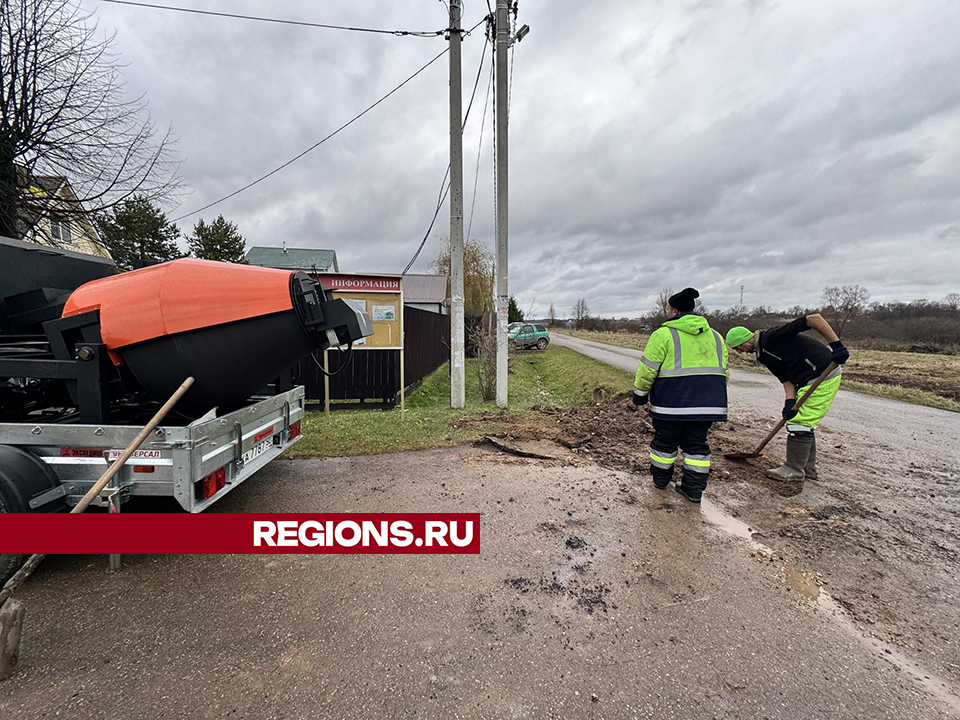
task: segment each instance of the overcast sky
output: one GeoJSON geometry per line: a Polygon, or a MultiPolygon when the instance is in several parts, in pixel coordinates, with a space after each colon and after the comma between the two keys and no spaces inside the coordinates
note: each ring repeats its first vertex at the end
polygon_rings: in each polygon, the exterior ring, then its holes
{"type": "MultiPolygon", "coordinates": [[[[543,316],[552,301],[561,317],[583,296],[595,314],[633,317],[647,310],[661,287],[696,286],[711,309],[736,304],[743,284],[746,305],[815,304],[824,285],[863,284],[877,300],[938,299],[960,288],[960,3],[955,0],[603,0],[523,0],[518,16],[532,31],[515,49],[510,125],[510,289],[523,307],[543,316]]],[[[225,195],[296,155],[376,100],[444,48],[444,40],[361,34],[183,14],[82,0],[106,30],[115,30],[130,92],[147,94],[154,119],[179,134],[183,178],[192,191],[169,215],[177,216],[225,195]]],[[[448,73],[446,56],[383,104],[300,161],[252,189],[202,214],[209,221],[219,212],[238,224],[248,244],[333,248],[345,272],[401,272],[429,225],[448,158],[448,73]]],[[[167,4],[310,21],[394,29],[435,30],[446,26],[446,7],[439,1],[172,0],[167,4]]],[[[472,235],[494,247],[491,103],[482,144],[472,235]]],[[[465,197],[469,222],[487,72],[486,64],[464,140],[465,197]]],[[[480,29],[464,41],[464,106],[486,46],[480,29]]],[[[445,205],[415,271],[425,271],[450,223],[445,205]]],[[[483,0],[465,0],[465,26],[473,26],[487,11],[483,0]]],[[[196,217],[179,224],[188,231],[196,217]]]]}

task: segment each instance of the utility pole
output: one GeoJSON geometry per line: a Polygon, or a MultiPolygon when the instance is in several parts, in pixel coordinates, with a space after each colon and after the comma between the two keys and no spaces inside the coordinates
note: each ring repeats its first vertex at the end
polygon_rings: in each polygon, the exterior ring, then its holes
{"type": "Polygon", "coordinates": [[[450,108],[450,189],[451,299],[451,391],[450,408],[463,408],[465,403],[464,269],[463,202],[462,149],[461,24],[461,0],[449,0],[449,41],[450,45],[449,86],[450,108]]]}
{"type": "Polygon", "coordinates": [[[509,0],[497,0],[495,23],[495,70],[496,74],[495,103],[496,110],[495,129],[496,155],[496,293],[495,301],[497,313],[496,402],[498,407],[506,408],[508,404],[508,360],[507,333],[509,294],[508,289],[508,83],[508,59],[507,54],[510,43],[509,0]]]}

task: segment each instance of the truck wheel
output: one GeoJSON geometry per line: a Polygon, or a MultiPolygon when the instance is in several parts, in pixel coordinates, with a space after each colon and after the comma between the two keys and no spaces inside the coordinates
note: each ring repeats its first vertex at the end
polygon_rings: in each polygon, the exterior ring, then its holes
{"type": "MultiPolygon", "coordinates": [[[[65,509],[65,504],[62,498],[53,499],[37,509],[30,508],[30,500],[41,494],[57,487],[60,483],[53,471],[42,461],[33,454],[12,446],[0,445],[0,513],[9,512],[25,513],[30,512],[55,512],[65,509]]],[[[23,563],[28,556],[18,555],[0,554],[0,587],[23,563]]]]}
{"type": "Polygon", "coordinates": [[[548,342],[546,338],[540,338],[536,344],[537,349],[543,351],[547,348],[548,342]]]}

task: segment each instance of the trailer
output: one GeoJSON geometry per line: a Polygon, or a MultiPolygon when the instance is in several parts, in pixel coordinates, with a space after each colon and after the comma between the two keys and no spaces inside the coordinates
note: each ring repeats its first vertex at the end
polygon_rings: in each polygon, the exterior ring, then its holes
{"type": "MultiPolygon", "coordinates": [[[[302,365],[318,350],[342,347],[373,333],[369,315],[333,296],[304,273],[186,259],[123,273],[105,272],[100,259],[92,270],[88,260],[44,248],[41,254],[26,244],[8,240],[0,246],[21,254],[0,258],[0,265],[24,275],[42,269],[44,278],[33,283],[22,278],[14,294],[0,295],[0,512],[63,512],[76,505],[136,437],[157,408],[188,376],[194,380],[173,409],[92,503],[114,513],[135,497],[173,497],[184,511],[201,513],[301,439],[305,397],[299,381],[302,365]],[[54,277],[45,269],[47,256],[57,262],[56,288],[38,284],[54,277]],[[25,251],[30,261],[15,262],[25,251]],[[84,278],[69,288],[72,277],[84,278]]],[[[0,554],[0,585],[22,558],[0,554]]]]}
{"type": "MultiPolygon", "coordinates": [[[[275,396],[253,400],[250,405],[218,417],[213,415],[182,425],[162,425],[134,454],[94,504],[118,512],[122,503],[133,497],[173,497],[186,512],[202,512],[301,439],[301,423],[304,416],[304,390],[301,385],[275,396]]],[[[140,431],[141,426],[40,423],[0,423],[0,501],[8,512],[46,512],[62,510],[76,504],[140,431]]]]}

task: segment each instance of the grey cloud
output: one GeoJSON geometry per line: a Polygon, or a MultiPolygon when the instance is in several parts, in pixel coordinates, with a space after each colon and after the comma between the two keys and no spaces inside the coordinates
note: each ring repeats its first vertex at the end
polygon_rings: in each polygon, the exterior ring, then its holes
{"type": "MultiPolygon", "coordinates": [[[[511,119],[511,291],[542,314],[552,301],[562,315],[582,296],[600,314],[634,315],[647,310],[661,287],[696,285],[711,308],[736,303],[743,283],[748,305],[814,304],[826,284],[862,283],[881,301],[958,292],[955,268],[960,266],[960,85],[959,5],[947,0],[904,6],[896,0],[784,3],[761,0],[700,2],[610,0],[602,8],[562,0],[521,4],[520,17],[533,31],[515,50],[511,119]]],[[[131,94],[147,93],[157,122],[172,122],[182,139],[183,173],[193,190],[179,211],[192,209],[226,194],[303,150],[373,101],[443,48],[443,41],[358,35],[102,5],[97,8],[104,29],[116,28],[131,94]]],[[[380,107],[285,171],[203,215],[222,213],[239,224],[249,243],[334,246],[346,270],[398,272],[426,232],[448,157],[445,57],[380,107]]],[[[209,9],[369,26],[432,29],[446,25],[441,3],[263,3],[219,0],[209,9]]],[[[493,245],[491,119],[487,114],[472,235],[493,245]]],[[[469,216],[486,71],[464,142],[465,199],[469,216]]],[[[464,93],[469,93],[484,44],[480,30],[464,41],[464,93]]],[[[415,270],[425,269],[450,223],[445,205],[415,270]]],[[[484,2],[465,6],[470,25],[484,14],[484,2]]]]}

